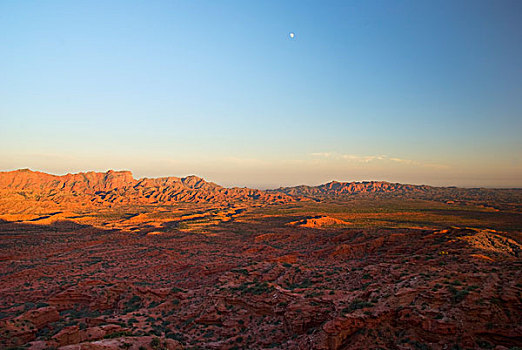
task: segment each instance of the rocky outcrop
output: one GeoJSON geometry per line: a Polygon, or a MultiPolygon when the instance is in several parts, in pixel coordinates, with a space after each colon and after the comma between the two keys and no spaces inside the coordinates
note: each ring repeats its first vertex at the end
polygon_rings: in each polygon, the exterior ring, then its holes
{"type": "Polygon", "coordinates": [[[59,310],[64,310],[71,309],[78,305],[85,307],[89,305],[92,300],[90,296],[82,292],[75,289],[70,289],[56,295],[49,299],[49,303],[54,306],[59,310]]]}
{"type": "Polygon", "coordinates": [[[350,225],[351,223],[346,221],[330,217],[328,216],[320,215],[318,216],[314,216],[306,218],[302,220],[296,221],[289,223],[289,225],[300,227],[309,228],[321,228],[331,226],[337,226],[350,225]]]}
{"type": "Polygon", "coordinates": [[[470,234],[459,237],[459,239],[466,241],[473,247],[480,250],[502,255],[506,255],[514,257],[518,257],[522,256],[522,245],[518,243],[514,240],[499,234],[493,230],[476,230],[470,229],[470,234]]]}
{"type": "Polygon", "coordinates": [[[60,317],[58,310],[52,306],[44,307],[28,311],[23,314],[15,319],[20,322],[28,321],[32,324],[37,328],[41,328],[49,324],[49,323],[59,321],[60,317]]]}
{"type": "Polygon", "coordinates": [[[92,341],[101,339],[108,335],[126,330],[117,325],[105,325],[103,326],[86,328],[81,330],[79,326],[73,326],[67,327],[62,330],[52,337],[52,341],[59,346],[63,346],[71,344],[76,344],[81,343],[87,341],[92,341]]]}
{"type": "Polygon", "coordinates": [[[135,350],[139,350],[143,349],[148,350],[156,350],[160,349],[169,350],[182,350],[183,348],[180,343],[174,340],[149,336],[145,336],[141,337],[122,337],[111,339],[107,339],[90,342],[85,342],[73,345],[59,347],[60,350],[119,350],[124,349],[135,350]]]}

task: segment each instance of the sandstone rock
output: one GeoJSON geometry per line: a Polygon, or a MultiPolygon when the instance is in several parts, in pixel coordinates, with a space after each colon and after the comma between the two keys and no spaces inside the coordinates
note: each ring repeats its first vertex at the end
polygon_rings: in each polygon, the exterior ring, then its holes
{"type": "Polygon", "coordinates": [[[182,350],[183,348],[180,343],[174,340],[149,336],[142,337],[123,337],[111,339],[107,339],[90,342],[85,342],[73,345],[63,346],[58,349],[63,350],[119,350],[124,349],[135,350],[139,350],[143,348],[149,350],[155,350],[159,347],[154,345],[155,338],[160,345],[162,349],[171,350],[182,350]]]}
{"type": "Polygon", "coordinates": [[[80,329],[76,324],[75,326],[70,326],[63,329],[55,335],[53,336],[53,340],[57,342],[58,345],[63,346],[71,344],[75,344],[87,341],[101,339],[106,335],[126,330],[117,325],[107,325],[96,327],[92,327],[84,329],[80,329]]]}
{"type": "Polygon", "coordinates": [[[315,216],[313,217],[305,218],[305,219],[289,223],[289,225],[300,227],[309,228],[320,228],[337,225],[337,226],[342,225],[349,225],[352,223],[327,216],[315,216]]]}
{"type": "Polygon", "coordinates": [[[15,320],[19,321],[23,321],[25,320],[30,322],[38,328],[41,328],[52,322],[57,322],[60,318],[60,316],[57,309],[52,306],[47,307],[43,307],[38,309],[28,311],[15,319],[15,320]]]}

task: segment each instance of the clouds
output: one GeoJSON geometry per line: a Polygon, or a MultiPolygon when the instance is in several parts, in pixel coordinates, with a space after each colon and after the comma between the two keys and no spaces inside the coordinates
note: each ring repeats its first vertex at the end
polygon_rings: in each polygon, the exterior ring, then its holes
{"type": "Polygon", "coordinates": [[[391,163],[420,167],[427,167],[445,169],[449,168],[447,165],[441,164],[422,162],[417,161],[409,159],[400,158],[396,157],[392,157],[385,155],[365,155],[343,154],[335,152],[314,152],[309,155],[316,159],[323,159],[331,161],[340,162],[344,161],[354,163],[360,163],[364,164],[373,163],[375,164],[380,163],[380,164],[391,163]]]}

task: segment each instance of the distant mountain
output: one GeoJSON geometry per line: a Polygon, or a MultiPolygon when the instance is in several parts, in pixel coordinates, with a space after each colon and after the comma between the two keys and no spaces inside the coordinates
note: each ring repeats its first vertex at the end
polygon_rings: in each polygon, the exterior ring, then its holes
{"type": "Polygon", "coordinates": [[[283,193],[295,197],[304,197],[317,200],[343,200],[359,198],[390,198],[413,199],[432,200],[446,202],[463,202],[487,206],[492,203],[499,204],[505,208],[522,208],[522,189],[498,189],[476,188],[441,187],[395,183],[380,181],[352,182],[341,182],[334,181],[317,186],[306,186],[284,187],[268,191],[271,193],[283,193]]]}
{"type": "Polygon", "coordinates": [[[188,202],[192,203],[209,202],[244,202],[283,203],[295,201],[292,197],[279,192],[271,193],[255,189],[243,188],[225,188],[196,176],[190,176],[181,178],[173,177],[134,179],[131,172],[127,171],[88,172],[58,176],[24,169],[10,172],[0,172],[0,193],[3,197],[12,196],[21,196],[28,200],[42,201],[51,200],[57,203],[87,202],[94,204],[99,203],[140,204],[188,202]]]}
{"type": "Polygon", "coordinates": [[[265,191],[247,188],[226,188],[205,180],[196,176],[149,178],[135,179],[130,171],[85,172],[60,176],[24,169],[8,172],[0,172],[0,205],[24,207],[28,205],[41,208],[62,207],[69,205],[119,205],[194,203],[238,203],[265,204],[288,203],[309,200],[321,201],[328,200],[342,201],[360,198],[393,198],[430,200],[490,206],[494,203],[496,207],[522,209],[522,189],[496,189],[474,188],[439,187],[384,182],[380,181],[356,182],[340,182],[334,181],[318,186],[304,186],[287,187],[265,191]]]}
{"type": "Polygon", "coordinates": [[[431,186],[421,185],[412,185],[379,181],[361,182],[341,182],[333,181],[328,183],[317,186],[308,186],[302,185],[300,186],[280,188],[274,191],[282,192],[294,196],[304,196],[317,198],[324,197],[339,197],[362,194],[379,193],[406,194],[415,192],[422,193],[428,192],[431,186]]]}

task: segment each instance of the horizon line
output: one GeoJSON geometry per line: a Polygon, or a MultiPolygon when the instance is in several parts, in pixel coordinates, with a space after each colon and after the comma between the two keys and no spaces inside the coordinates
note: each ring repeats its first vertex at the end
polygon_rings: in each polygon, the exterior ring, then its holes
{"type": "Polygon", "coordinates": [[[265,191],[272,190],[277,190],[281,188],[290,188],[303,186],[312,187],[316,187],[334,182],[343,183],[367,183],[371,182],[392,183],[404,185],[425,186],[440,188],[451,188],[474,189],[479,189],[522,190],[522,186],[519,187],[515,186],[464,186],[448,185],[440,186],[423,183],[406,183],[398,181],[376,180],[354,180],[350,181],[333,179],[329,181],[315,185],[301,183],[289,186],[267,187],[258,185],[250,186],[228,186],[222,185],[212,180],[208,180],[206,177],[194,174],[192,174],[181,176],[173,175],[150,177],[145,176],[143,177],[135,178],[133,171],[128,169],[119,169],[121,170],[109,169],[103,171],[87,170],[75,172],[59,173],[55,173],[32,169],[27,167],[7,170],[0,170],[0,173],[4,173],[20,171],[29,171],[35,173],[41,173],[54,176],[63,176],[90,173],[98,173],[105,174],[111,172],[129,172],[134,180],[153,179],[173,177],[182,179],[193,176],[201,179],[207,182],[210,182],[225,188],[247,188],[265,191]]]}

